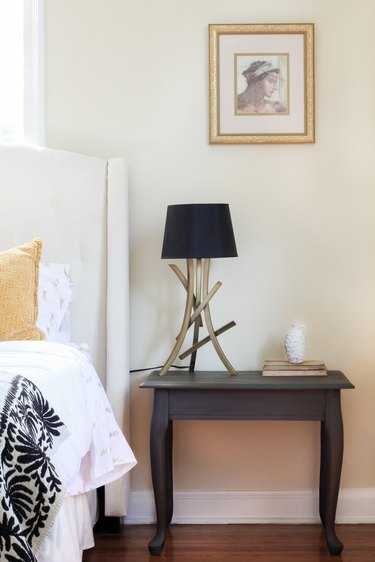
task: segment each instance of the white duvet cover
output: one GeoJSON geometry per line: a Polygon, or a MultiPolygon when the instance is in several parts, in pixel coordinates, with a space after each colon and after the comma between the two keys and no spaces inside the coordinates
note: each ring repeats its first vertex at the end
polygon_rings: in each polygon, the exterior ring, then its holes
{"type": "Polygon", "coordinates": [[[11,376],[18,374],[32,381],[39,389],[60,418],[67,427],[70,434],[59,446],[53,455],[52,461],[61,479],[67,486],[67,496],[76,496],[108,483],[122,476],[137,463],[126,440],[117,424],[100,380],[87,354],[75,346],[43,341],[12,341],[0,343],[0,370],[3,376],[7,373],[11,376]]]}

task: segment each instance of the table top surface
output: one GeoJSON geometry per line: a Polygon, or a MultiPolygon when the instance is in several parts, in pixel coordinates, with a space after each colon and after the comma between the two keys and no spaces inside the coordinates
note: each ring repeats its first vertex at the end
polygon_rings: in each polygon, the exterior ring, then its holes
{"type": "Polygon", "coordinates": [[[197,389],[256,390],[272,389],[277,390],[308,390],[351,389],[355,388],[348,378],[340,371],[328,371],[327,376],[263,376],[261,371],[238,371],[236,375],[232,375],[227,371],[198,371],[192,372],[177,370],[169,370],[166,375],[160,376],[160,371],[153,371],[140,386],[140,388],[167,389],[197,389]]]}

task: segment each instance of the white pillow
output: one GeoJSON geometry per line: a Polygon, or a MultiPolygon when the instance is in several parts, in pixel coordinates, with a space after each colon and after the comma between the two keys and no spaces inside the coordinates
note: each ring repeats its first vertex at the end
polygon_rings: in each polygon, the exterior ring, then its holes
{"type": "Polygon", "coordinates": [[[69,269],[69,265],[57,263],[45,263],[41,262],[39,268],[38,303],[38,318],[36,324],[44,333],[47,341],[66,343],[70,343],[70,307],[72,302],[74,285],[70,276],[69,269]]]}

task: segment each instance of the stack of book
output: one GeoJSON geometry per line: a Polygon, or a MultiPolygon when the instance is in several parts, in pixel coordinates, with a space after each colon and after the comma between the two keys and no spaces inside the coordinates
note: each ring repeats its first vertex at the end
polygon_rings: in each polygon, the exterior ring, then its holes
{"type": "Polygon", "coordinates": [[[264,364],[262,372],[263,376],[327,376],[327,370],[325,364],[320,361],[312,360],[297,364],[289,363],[288,361],[276,360],[266,360],[264,364]]]}

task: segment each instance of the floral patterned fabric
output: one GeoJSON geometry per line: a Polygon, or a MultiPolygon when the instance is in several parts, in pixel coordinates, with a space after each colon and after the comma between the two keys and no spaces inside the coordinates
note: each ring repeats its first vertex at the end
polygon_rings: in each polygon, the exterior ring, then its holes
{"type": "Polygon", "coordinates": [[[64,487],[50,458],[60,443],[69,436],[68,430],[34,384],[24,377],[18,375],[10,378],[0,371],[0,562],[36,562],[37,553],[59,510],[65,494],[64,487]]]}

